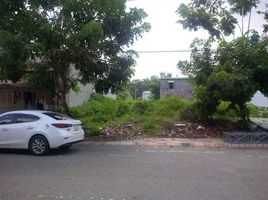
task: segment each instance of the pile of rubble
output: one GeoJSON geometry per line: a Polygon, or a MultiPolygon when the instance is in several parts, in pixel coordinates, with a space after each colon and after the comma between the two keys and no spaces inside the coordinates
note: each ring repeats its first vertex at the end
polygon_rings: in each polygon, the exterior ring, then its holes
{"type": "Polygon", "coordinates": [[[96,137],[91,137],[88,139],[106,140],[112,140],[110,141],[118,140],[116,141],[125,140],[131,140],[140,139],[144,138],[141,132],[138,130],[137,125],[138,124],[132,123],[128,124],[124,124],[115,126],[109,126],[102,130],[100,134],[96,137]]]}
{"type": "Polygon", "coordinates": [[[225,130],[222,129],[224,128],[216,127],[207,127],[203,125],[195,124],[173,124],[175,125],[168,126],[165,130],[161,131],[158,135],[159,137],[163,137],[182,138],[209,138],[222,137],[225,130]]]}
{"type": "MultiPolygon", "coordinates": [[[[202,124],[190,123],[185,124],[174,124],[167,127],[163,130],[154,135],[157,137],[180,138],[219,138],[223,137],[223,132],[230,130],[225,127],[215,126],[210,126],[202,124]]],[[[131,140],[137,140],[146,137],[146,134],[141,133],[136,123],[128,123],[130,124],[125,124],[114,126],[109,126],[101,131],[101,133],[97,136],[92,136],[88,135],[90,140],[106,140],[110,141],[131,140]]]]}

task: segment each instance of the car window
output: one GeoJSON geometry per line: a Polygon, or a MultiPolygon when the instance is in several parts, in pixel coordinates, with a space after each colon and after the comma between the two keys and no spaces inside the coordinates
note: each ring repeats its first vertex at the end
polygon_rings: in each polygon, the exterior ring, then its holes
{"type": "Polygon", "coordinates": [[[0,125],[10,124],[14,122],[13,120],[15,115],[16,114],[7,114],[0,117],[0,125]]]}
{"type": "Polygon", "coordinates": [[[22,123],[33,122],[39,120],[40,118],[34,115],[28,114],[16,114],[15,119],[14,118],[15,123],[22,123]]]}
{"type": "Polygon", "coordinates": [[[60,113],[50,112],[46,112],[42,113],[56,120],[66,120],[73,119],[69,117],[61,114],[60,113]]]}

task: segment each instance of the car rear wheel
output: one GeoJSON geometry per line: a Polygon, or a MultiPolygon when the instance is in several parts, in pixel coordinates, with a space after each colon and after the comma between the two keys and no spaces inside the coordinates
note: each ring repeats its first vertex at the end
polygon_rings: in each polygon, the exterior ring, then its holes
{"type": "Polygon", "coordinates": [[[47,140],[44,136],[38,135],[36,136],[34,136],[30,141],[29,146],[29,150],[30,150],[32,154],[40,156],[47,154],[49,150],[49,145],[47,140]]]}

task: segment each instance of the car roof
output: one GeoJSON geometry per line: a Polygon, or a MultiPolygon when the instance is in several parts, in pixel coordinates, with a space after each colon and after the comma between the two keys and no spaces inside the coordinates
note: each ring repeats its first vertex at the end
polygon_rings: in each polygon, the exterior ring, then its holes
{"type": "Polygon", "coordinates": [[[3,113],[1,113],[1,115],[6,114],[20,113],[25,114],[43,114],[45,112],[51,112],[53,111],[38,110],[14,110],[16,111],[11,111],[3,113]]]}

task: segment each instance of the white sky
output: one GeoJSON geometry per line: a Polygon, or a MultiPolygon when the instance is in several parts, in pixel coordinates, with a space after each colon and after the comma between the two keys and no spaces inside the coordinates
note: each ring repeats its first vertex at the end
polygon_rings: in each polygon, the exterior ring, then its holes
{"type": "MultiPolygon", "coordinates": [[[[182,50],[189,49],[189,47],[194,38],[207,38],[208,36],[206,31],[191,32],[183,29],[181,24],[176,23],[179,18],[179,16],[175,13],[180,4],[189,2],[189,0],[133,0],[128,3],[129,7],[136,7],[144,9],[148,16],[145,21],[151,23],[151,31],[147,33],[133,45],[133,49],[137,51],[147,51],[170,50],[182,50]]],[[[131,79],[140,79],[149,78],[154,75],[159,76],[160,72],[170,72],[175,77],[181,77],[182,76],[176,66],[179,60],[188,60],[190,53],[183,53],[140,53],[138,58],[136,60],[137,64],[135,68],[135,76],[131,79]]],[[[263,16],[254,13],[252,17],[251,27],[257,30],[261,33],[263,24],[264,24],[263,16]]],[[[261,0],[261,2],[258,10],[264,10],[265,8],[264,4],[268,1],[266,0],[261,0]]]]}

